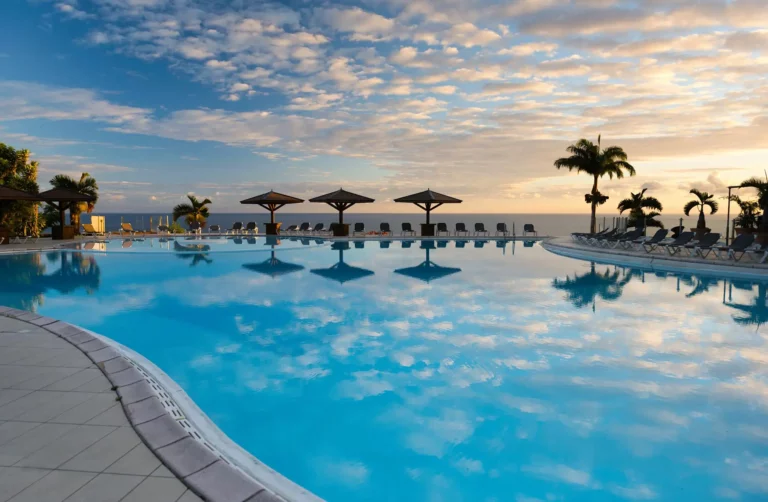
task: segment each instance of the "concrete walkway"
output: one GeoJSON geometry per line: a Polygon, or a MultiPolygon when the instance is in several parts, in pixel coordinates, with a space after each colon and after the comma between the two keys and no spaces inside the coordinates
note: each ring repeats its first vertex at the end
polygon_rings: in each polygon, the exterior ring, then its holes
{"type": "Polygon", "coordinates": [[[96,366],[76,347],[47,331],[25,322],[0,316],[0,502],[198,502],[202,501],[174,476],[142,441],[129,423],[110,383],[96,366]]]}

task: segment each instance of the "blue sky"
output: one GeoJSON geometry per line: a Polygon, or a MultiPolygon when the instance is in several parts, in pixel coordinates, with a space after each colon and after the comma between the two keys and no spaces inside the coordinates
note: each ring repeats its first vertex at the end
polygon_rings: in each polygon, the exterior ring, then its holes
{"type": "Polygon", "coordinates": [[[190,0],[5,0],[0,21],[0,141],[31,150],[40,163],[43,182],[54,174],[89,172],[101,183],[103,211],[167,211],[189,192],[213,198],[216,211],[239,210],[238,200],[273,189],[307,198],[341,186],[376,198],[379,203],[360,210],[383,212],[411,210],[391,203],[392,198],[430,187],[465,199],[461,212],[584,212],[589,179],[554,170],[552,163],[576,138],[603,135],[604,143],[623,145],[640,174],[635,178],[603,183],[603,191],[612,197],[603,211],[610,213],[619,199],[644,186],[662,200],[669,212],[679,212],[692,186],[724,194],[724,187],[762,172],[768,152],[768,4],[760,0],[715,1],[525,0],[506,2],[471,0],[368,0],[361,2],[238,2],[190,0]]]}

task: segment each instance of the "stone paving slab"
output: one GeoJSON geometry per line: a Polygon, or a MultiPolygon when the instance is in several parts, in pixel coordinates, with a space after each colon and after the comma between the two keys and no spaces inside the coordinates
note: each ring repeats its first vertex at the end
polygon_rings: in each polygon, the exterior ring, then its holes
{"type": "Polygon", "coordinates": [[[146,377],[123,356],[120,350],[87,332],[63,322],[0,306],[0,466],[0,502],[76,502],[129,502],[133,501],[184,502],[284,501],[195,439],[176,408],[172,416],[156,396],[168,401],[168,395],[152,378],[146,377]]]}

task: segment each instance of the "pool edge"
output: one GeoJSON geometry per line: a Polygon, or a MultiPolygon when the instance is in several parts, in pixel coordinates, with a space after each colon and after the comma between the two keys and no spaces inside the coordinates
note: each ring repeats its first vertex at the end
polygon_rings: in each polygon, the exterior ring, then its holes
{"type": "Polygon", "coordinates": [[[63,321],[0,305],[0,316],[15,319],[47,331],[73,345],[94,363],[111,383],[130,425],[147,446],[176,477],[181,483],[206,500],[212,502],[256,501],[273,502],[323,502],[323,500],[266,465],[233,441],[211,421],[178,384],[153,363],[140,354],[105,336],[63,321]],[[186,459],[195,455],[195,449],[200,456],[214,460],[193,473],[182,474],[188,467],[186,459]],[[186,450],[181,454],[171,454],[167,450],[159,451],[187,437],[192,437],[191,452],[186,450]],[[231,488],[237,488],[248,494],[242,499],[232,499],[231,488]]]}

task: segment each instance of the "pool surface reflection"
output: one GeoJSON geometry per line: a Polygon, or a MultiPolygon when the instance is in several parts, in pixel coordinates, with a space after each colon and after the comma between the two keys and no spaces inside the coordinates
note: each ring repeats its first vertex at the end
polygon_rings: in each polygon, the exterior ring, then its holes
{"type": "Polygon", "coordinates": [[[457,501],[768,500],[768,383],[766,333],[768,283],[684,274],[663,274],[565,258],[525,243],[460,241],[274,242],[268,246],[262,237],[250,252],[220,253],[210,243],[180,240],[157,253],[89,250],[0,256],[0,303],[72,322],[110,337],[148,357],[179,383],[225,433],[270,466],[329,501],[457,501]]]}

